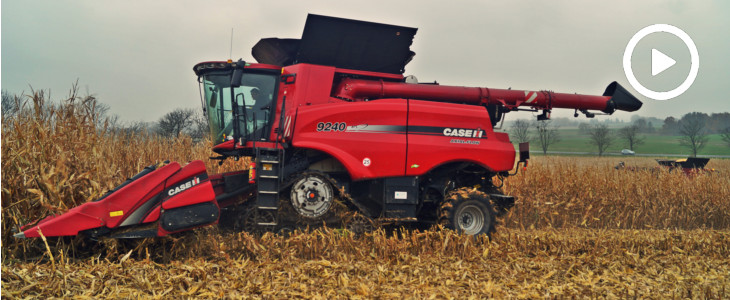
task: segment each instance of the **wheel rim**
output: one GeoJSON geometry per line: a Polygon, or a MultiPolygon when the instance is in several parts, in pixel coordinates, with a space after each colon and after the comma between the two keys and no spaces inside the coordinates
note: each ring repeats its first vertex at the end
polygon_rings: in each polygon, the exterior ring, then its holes
{"type": "Polygon", "coordinates": [[[291,195],[291,202],[296,211],[302,216],[309,218],[316,218],[325,214],[331,206],[333,201],[333,194],[332,189],[326,181],[318,176],[308,176],[299,180],[292,186],[291,195]]]}
{"type": "Polygon", "coordinates": [[[457,223],[460,230],[469,235],[474,235],[480,233],[483,229],[485,225],[485,217],[481,209],[475,205],[466,205],[460,209],[456,215],[457,223]]]}
{"type": "Polygon", "coordinates": [[[346,228],[355,235],[359,235],[364,233],[373,231],[373,225],[371,221],[366,217],[361,215],[357,215],[350,220],[347,224],[346,228]]]}

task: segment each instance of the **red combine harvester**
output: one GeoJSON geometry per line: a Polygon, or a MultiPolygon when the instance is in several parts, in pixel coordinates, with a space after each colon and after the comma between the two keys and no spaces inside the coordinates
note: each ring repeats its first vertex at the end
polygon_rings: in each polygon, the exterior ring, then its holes
{"type": "MultiPolygon", "coordinates": [[[[548,119],[553,108],[569,108],[592,117],[595,110],[609,115],[617,110],[636,111],[643,104],[617,83],[612,82],[601,96],[475,87],[445,86],[434,83],[418,83],[411,77],[403,77],[404,68],[415,54],[409,48],[417,29],[412,28],[313,15],[309,15],[301,39],[263,39],[253,47],[252,53],[258,63],[223,61],[198,63],[193,69],[199,80],[204,110],[207,114],[217,159],[252,157],[250,170],[208,176],[203,161],[194,161],[183,166],[175,162],[150,166],[101,198],[24,227],[17,237],[86,235],[92,237],[128,238],[162,236],[220,222],[245,231],[289,229],[299,224],[336,224],[357,232],[379,224],[407,223],[440,224],[467,234],[488,234],[493,231],[496,217],[514,205],[514,198],[505,194],[491,181],[495,177],[507,177],[514,166],[517,153],[507,134],[492,130],[505,113],[519,110],[542,111],[539,120],[548,119]]],[[[526,166],[529,153],[528,144],[520,144],[520,162],[526,166]]]]}

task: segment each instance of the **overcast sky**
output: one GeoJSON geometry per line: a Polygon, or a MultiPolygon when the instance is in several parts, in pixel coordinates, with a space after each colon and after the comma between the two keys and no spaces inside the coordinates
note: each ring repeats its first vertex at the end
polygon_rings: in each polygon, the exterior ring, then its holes
{"type": "MultiPolygon", "coordinates": [[[[15,93],[28,92],[31,86],[35,89],[51,89],[53,99],[61,99],[77,79],[82,89],[96,96],[125,121],[153,121],[176,107],[200,107],[198,87],[192,68],[197,62],[229,59],[231,28],[234,28],[233,59],[253,60],[250,49],[262,37],[300,38],[308,13],[371,21],[419,28],[411,48],[417,54],[406,68],[406,74],[416,75],[420,81],[437,81],[441,84],[585,93],[600,94],[611,81],[618,81],[644,102],[640,115],[657,117],[680,116],[691,111],[710,113],[730,110],[730,1],[411,1],[404,3],[393,1],[37,1],[6,1],[2,2],[2,89],[15,93]],[[658,22],[678,26],[692,37],[700,53],[699,74],[692,87],[681,96],[667,101],[655,101],[642,96],[630,86],[622,68],[622,56],[629,39],[642,28],[658,22]]],[[[660,33],[651,35],[636,47],[633,62],[636,75],[643,84],[658,91],[669,90],[683,81],[689,71],[689,53],[679,39],[660,33]],[[676,60],[676,65],[654,78],[650,74],[650,50],[656,48],[676,60]]],[[[628,120],[631,114],[619,111],[613,116],[628,120]]],[[[557,110],[553,115],[568,116],[574,112],[557,110]]],[[[531,116],[526,113],[511,114],[510,118],[531,116]]]]}

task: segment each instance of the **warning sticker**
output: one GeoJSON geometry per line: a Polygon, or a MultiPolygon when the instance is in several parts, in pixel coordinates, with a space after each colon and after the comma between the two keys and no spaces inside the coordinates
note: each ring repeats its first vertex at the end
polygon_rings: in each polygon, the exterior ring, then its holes
{"type": "Polygon", "coordinates": [[[533,91],[525,91],[525,97],[526,103],[530,103],[536,99],[537,97],[537,92],[533,91]]]}

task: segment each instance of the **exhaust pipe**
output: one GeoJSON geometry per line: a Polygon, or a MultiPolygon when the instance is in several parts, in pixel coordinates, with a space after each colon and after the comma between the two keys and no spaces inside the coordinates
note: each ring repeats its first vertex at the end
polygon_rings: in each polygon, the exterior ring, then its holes
{"type": "Polygon", "coordinates": [[[611,97],[611,98],[604,112],[611,113],[616,110],[619,110],[631,112],[636,111],[641,108],[643,103],[640,101],[623,87],[615,81],[608,85],[608,86],[602,96],[607,96],[611,97]]]}

